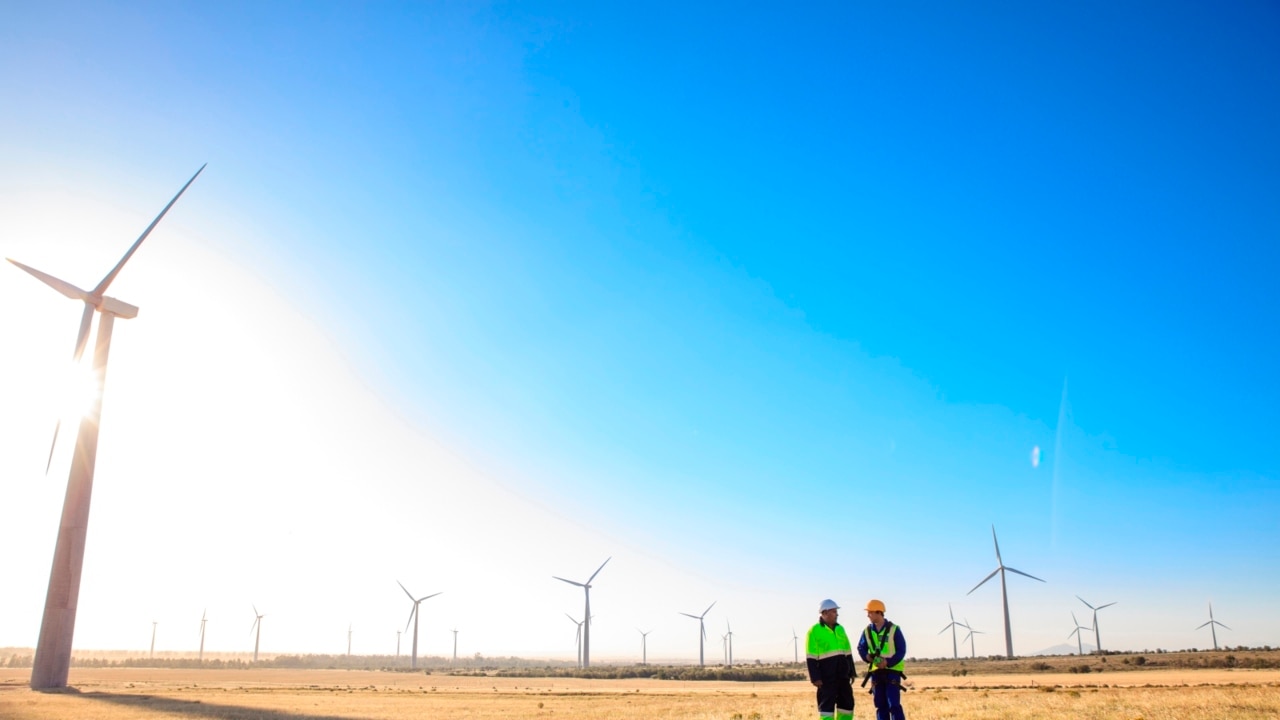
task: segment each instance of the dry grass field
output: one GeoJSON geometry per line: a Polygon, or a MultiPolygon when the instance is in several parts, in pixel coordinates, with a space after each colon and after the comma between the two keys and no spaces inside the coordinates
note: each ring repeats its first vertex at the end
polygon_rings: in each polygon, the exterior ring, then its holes
{"type": "MultiPolygon", "coordinates": [[[[813,720],[816,714],[809,685],[800,682],[758,683],[496,678],[332,670],[191,670],[119,668],[71,670],[72,691],[39,694],[26,688],[30,670],[0,668],[0,717],[9,720],[65,720],[73,718],[168,720],[399,720],[411,718],[498,720],[541,718],[552,720],[616,720],[620,718],[670,718],[677,720],[813,720]]],[[[1039,718],[1142,720],[1255,720],[1280,718],[1280,670],[1156,670],[1095,676],[1074,674],[1021,674],[957,677],[926,675],[914,679],[904,703],[912,720],[1017,720],[1039,718]]],[[[858,693],[856,718],[874,717],[869,695],[858,693]]]]}

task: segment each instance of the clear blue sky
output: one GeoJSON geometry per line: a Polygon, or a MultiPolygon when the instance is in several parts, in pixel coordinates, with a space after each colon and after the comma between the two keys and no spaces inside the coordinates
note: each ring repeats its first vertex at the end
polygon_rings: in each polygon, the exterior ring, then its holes
{"type": "MultiPolygon", "coordinates": [[[[12,4],[0,9],[0,192],[61,215],[86,196],[147,219],[202,162],[210,165],[166,223],[269,286],[306,322],[320,327],[357,380],[402,418],[511,494],[608,538],[573,562],[589,572],[616,542],[707,580],[710,597],[672,598],[669,612],[696,611],[718,597],[770,634],[772,619],[753,600],[772,592],[801,609],[776,624],[804,626],[820,597],[842,593],[847,607],[883,595],[906,627],[919,627],[919,654],[942,655],[947,601],[998,637],[998,591],[963,594],[994,567],[989,527],[999,530],[1008,563],[1050,581],[1044,587],[1012,583],[1019,651],[1065,639],[1076,594],[1109,603],[1117,645],[1177,648],[1208,644],[1195,632],[1209,600],[1234,631],[1225,642],[1279,645],[1280,467],[1277,309],[1280,305],[1280,11],[1274,4],[1088,3],[1061,4],[866,3],[792,7],[577,4],[12,4]]],[[[0,228],[6,256],[19,240],[57,247],[36,212],[0,228]]],[[[23,304],[57,300],[15,270],[0,281],[23,304]]],[[[632,622],[617,602],[598,611],[619,625],[614,655],[629,651],[632,622]]],[[[451,479],[380,478],[387,494],[451,479]]],[[[101,238],[106,267],[138,230],[101,238]]],[[[503,519],[507,544],[542,531],[503,519]]],[[[146,277],[146,254],[166,252],[145,245],[128,271],[146,277]]],[[[12,619],[0,645],[35,632],[12,619]]],[[[298,483],[262,472],[257,483],[298,483]]],[[[126,330],[143,334],[145,313],[126,330]]]]}

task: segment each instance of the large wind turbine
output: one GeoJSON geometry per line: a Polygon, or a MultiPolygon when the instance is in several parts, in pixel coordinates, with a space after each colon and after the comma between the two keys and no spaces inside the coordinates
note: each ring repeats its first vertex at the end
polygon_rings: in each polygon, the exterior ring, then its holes
{"type": "Polygon", "coordinates": [[[1212,604],[1209,602],[1209,621],[1197,627],[1196,629],[1200,629],[1206,626],[1210,626],[1215,651],[1219,649],[1216,637],[1216,631],[1215,626],[1220,626],[1229,631],[1231,628],[1215,620],[1213,616],[1212,608],[1212,604]]]}
{"type": "Polygon", "coordinates": [[[1097,614],[1099,610],[1109,607],[1116,604],[1116,601],[1095,607],[1077,595],[1078,599],[1093,611],[1093,629],[1095,632],[1095,642],[1096,650],[1101,652],[1100,635],[1098,628],[1097,614]]]}
{"type": "Polygon", "coordinates": [[[986,634],[983,632],[972,628],[966,618],[963,626],[969,631],[964,640],[971,642],[971,658],[976,658],[976,648],[973,636],[977,634],[986,634]]]}
{"type": "MultiPolygon", "coordinates": [[[[69,298],[83,302],[84,306],[72,360],[79,363],[87,343],[95,311],[100,315],[93,359],[93,371],[97,386],[89,410],[81,418],[67,485],[30,685],[34,689],[62,688],[67,685],[86,539],[107,362],[114,318],[135,318],[139,308],[104,295],[110,285],[141,244],[204,168],[203,165],[164,208],[112,269],[93,289],[88,291],[10,259],[12,263],[69,298]]],[[[61,421],[56,426],[46,471],[50,465],[61,421]]]]}
{"type": "Polygon", "coordinates": [[[999,572],[1002,594],[1006,647],[1006,656],[1010,659],[1014,658],[1011,637],[1011,631],[1006,582],[1006,571],[1018,574],[1042,582],[1046,581],[1013,568],[1003,565],[994,526],[992,526],[993,540],[998,563],[997,568],[966,594],[971,594],[999,572]]]}
{"type": "Polygon", "coordinates": [[[255,619],[251,627],[251,631],[255,636],[255,642],[253,659],[253,663],[257,663],[258,659],[261,624],[261,620],[266,616],[255,609],[257,605],[252,605],[255,615],[255,619]]]}
{"type": "Polygon", "coordinates": [[[584,620],[582,631],[581,666],[585,668],[590,666],[590,654],[589,641],[591,620],[592,616],[590,607],[589,594],[591,583],[598,574],[609,561],[610,557],[583,583],[577,582],[556,576],[552,578],[583,588],[585,597],[584,620]]]}
{"type": "Polygon", "coordinates": [[[1089,630],[1093,628],[1085,627],[1080,625],[1072,612],[1071,614],[1075,628],[1072,633],[1068,634],[1068,639],[1073,636],[1077,637],[1078,645],[1078,654],[1082,656],[1083,654],[1082,639],[1081,630],[1089,630]]]}
{"type": "Polygon", "coordinates": [[[202,663],[203,657],[203,652],[205,637],[205,632],[207,620],[207,610],[202,612],[202,618],[200,624],[200,639],[198,661],[202,663]]]}
{"type": "Polygon", "coordinates": [[[397,583],[402,589],[413,603],[413,607],[407,622],[405,630],[407,631],[410,621],[413,625],[414,630],[413,634],[411,668],[416,669],[416,664],[418,645],[418,620],[420,616],[419,609],[419,605],[424,601],[433,597],[440,595],[443,591],[419,598],[415,598],[397,579],[397,583]]]}
{"type": "Polygon", "coordinates": [[[699,662],[700,666],[705,666],[704,651],[704,646],[706,638],[704,619],[709,610],[714,606],[714,602],[700,615],[694,615],[682,612],[678,614],[699,620],[700,628],[699,653],[699,662]]]}
{"type": "Polygon", "coordinates": [[[941,634],[949,629],[952,631],[953,639],[953,659],[958,659],[958,646],[956,636],[956,628],[962,626],[962,624],[957,622],[954,617],[953,611],[950,602],[948,606],[951,622],[938,633],[941,634]]]}

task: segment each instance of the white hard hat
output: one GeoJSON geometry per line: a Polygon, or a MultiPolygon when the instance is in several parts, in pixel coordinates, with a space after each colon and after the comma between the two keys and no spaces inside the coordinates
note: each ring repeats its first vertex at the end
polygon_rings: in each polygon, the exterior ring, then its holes
{"type": "Polygon", "coordinates": [[[831,599],[826,599],[821,602],[819,612],[826,612],[824,611],[839,609],[839,607],[835,601],[831,599]]]}

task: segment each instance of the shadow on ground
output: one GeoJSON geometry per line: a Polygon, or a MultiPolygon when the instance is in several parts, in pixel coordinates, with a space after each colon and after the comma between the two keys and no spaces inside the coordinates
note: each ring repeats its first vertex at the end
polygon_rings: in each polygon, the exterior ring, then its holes
{"type": "Polygon", "coordinates": [[[296,712],[187,700],[143,694],[119,694],[103,692],[80,692],[72,690],[74,694],[83,699],[111,704],[137,713],[139,717],[145,717],[145,713],[164,713],[187,716],[193,718],[214,718],[218,720],[365,720],[357,716],[339,716],[298,711],[296,712]]]}

